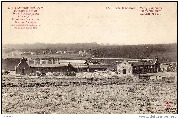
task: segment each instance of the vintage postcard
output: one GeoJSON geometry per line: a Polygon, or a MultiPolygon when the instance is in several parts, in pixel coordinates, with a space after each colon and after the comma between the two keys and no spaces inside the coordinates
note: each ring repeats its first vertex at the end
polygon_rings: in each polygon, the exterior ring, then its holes
{"type": "Polygon", "coordinates": [[[2,59],[2,77],[1,81],[2,97],[2,114],[177,114],[177,2],[2,2],[2,59]]]}

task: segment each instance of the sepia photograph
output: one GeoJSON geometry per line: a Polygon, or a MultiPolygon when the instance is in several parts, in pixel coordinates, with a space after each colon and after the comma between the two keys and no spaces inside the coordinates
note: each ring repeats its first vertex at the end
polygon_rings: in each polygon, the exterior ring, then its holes
{"type": "Polygon", "coordinates": [[[177,29],[177,20],[178,16],[177,12],[178,2],[1,2],[2,31],[1,48],[1,101],[2,114],[177,114],[178,99],[177,62],[177,29]]]}

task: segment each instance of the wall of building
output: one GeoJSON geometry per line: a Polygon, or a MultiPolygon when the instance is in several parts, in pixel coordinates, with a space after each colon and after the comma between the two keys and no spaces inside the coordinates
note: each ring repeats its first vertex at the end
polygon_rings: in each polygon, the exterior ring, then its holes
{"type": "Polygon", "coordinates": [[[139,74],[152,73],[156,73],[157,71],[156,67],[154,66],[156,65],[140,65],[136,66],[133,66],[133,74],[139,74]]]}
{"type": "Polygon", "coordinates": [[[15,65],[16,67],[19,63],[21,59],[19,58],[6,58],[8,59],[4,59],[0,60],[2,61],[2,70],[10,71],[8,70],[13,71],[15,70],[15,65]]]}
{"type": "Polygon", "coordinates": [[[121,62],[123,63],[117,64],[117,69],[118,75],[123,76],[131,76],[132,74],[132,68],[131,64],[130,64],[126,61],[121,62]]]}

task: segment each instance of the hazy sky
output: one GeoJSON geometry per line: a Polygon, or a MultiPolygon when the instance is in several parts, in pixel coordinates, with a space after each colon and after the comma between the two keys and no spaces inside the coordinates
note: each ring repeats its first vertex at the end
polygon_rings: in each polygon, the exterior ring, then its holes
{"type": "Polygon", "coordinates": [[[87,2],[78,2],[74,3],[68,2],[65,3],[61,2],[49,2],[45,3],[41,2],[25,3],[26,2],[18,3],[6,3],[8,2],[2,4],[3,9],[2,20],[2,40],[3,44],[28,43],[34,43],[38,42],[43,43],[80,43],[91,42],[115,44],[140,44],[177,43],[177,3],[159,2],[152,3],[148,2],[147,3],[129,2],[128,3],[122,2],[95,2],[91,3],[87,2]],[[32,30],[26,29],[15,29],[11,24],[13,23],[12,18],[12,11],[7,8],[16,6],[19,7],[23,7],[27,6],[29,7],[34,6],[38,7],[39,6],[44,8],[40,10],[39,21],[37,22],[41,25],[36,29],[32,30]],[[162,7],[161,15],[156,16],[150,15],[151,16],[140,15],[141,11],[140,7],[162,7]],[[124,10],[122,9],[115,9],[115,7],[134,7],[135,9],[124,10]],[[111,9],[106,9],[107,6],[111,9]]]}

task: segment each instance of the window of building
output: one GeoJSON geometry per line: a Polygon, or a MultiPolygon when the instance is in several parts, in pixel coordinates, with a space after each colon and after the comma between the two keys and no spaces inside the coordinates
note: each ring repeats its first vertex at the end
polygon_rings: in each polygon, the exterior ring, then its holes
{"type": "Polygon", "coordinates": [[[126,69],[123,69],[123,74],[126,74],[126,69]]]}

